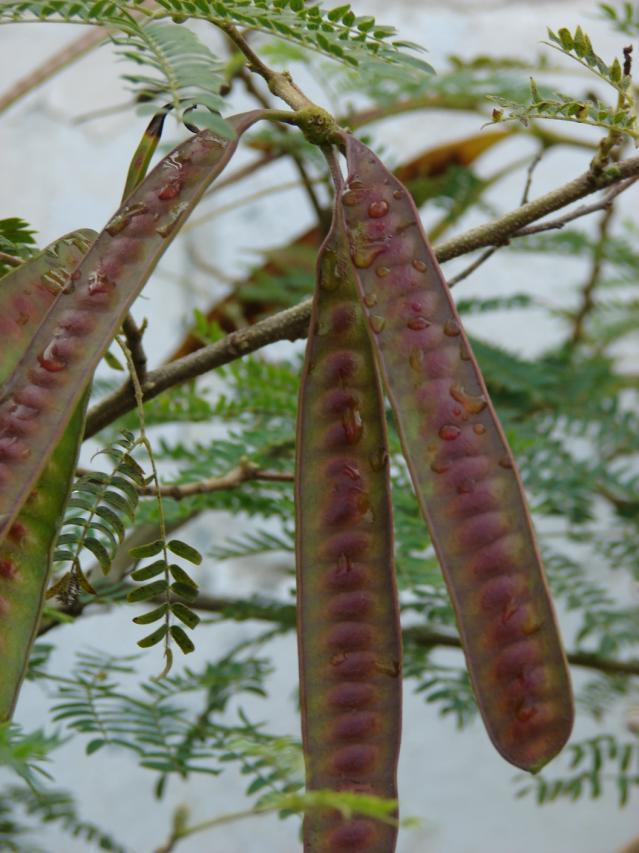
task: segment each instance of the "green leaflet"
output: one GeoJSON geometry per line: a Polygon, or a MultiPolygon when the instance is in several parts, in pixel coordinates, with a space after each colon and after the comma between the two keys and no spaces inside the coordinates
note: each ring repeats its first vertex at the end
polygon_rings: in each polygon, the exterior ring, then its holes
{"type": "MultiPolygon", "coordinates": [[[[180,145],[164,158],[131,194],[109,222],[73,275],[72,284],[60,296],[33,338],[24,356],[4,386],[0,403],[0,542],[6,534],[13,520],[32,489],[65,428],[98,362],[159,259],[207,187],[226,165],[237,146],[237,138],[231,142],[205,130],[180,145]],[[15,414],[16,404],[22,407],[20,419],[15,414]]],[[[259,110],[228,119],[239,135],[264,114],[259,110]]]]}
{"type": "Polygon", "coordinates": [[[536,771],[561,750],[570,734],[573,720],[572,696],[567,666],[523,490],[514,461],[444,279],[421,228],[419,216],[409,193],[366,146],[350,135],[344,138],[349,169],[348,190],[341,196],[358,287],[373,344],[417,494],[453,602],[475,695],[490,737],[500,753],[514,765],[536,771]]]}
{"type": "MultiPolygon", "coordinates": [[[[300,691],[307,788],[362,791],[390,799],[397,798],[396,773],[401,723],[401,647],[393,554],[393,534],[383,401],[372,350],[357,297],[342,212],[338,201],[332,226],[318,257],[317,283],[299,402],[296,473],[296,539],[300,691]]],[[[397,828],[364,818],[339,820],[329,810],[309,812],[304,821],[304,850],[366,850],[372,853],[391,853],[395,848],[397,828]]]]}

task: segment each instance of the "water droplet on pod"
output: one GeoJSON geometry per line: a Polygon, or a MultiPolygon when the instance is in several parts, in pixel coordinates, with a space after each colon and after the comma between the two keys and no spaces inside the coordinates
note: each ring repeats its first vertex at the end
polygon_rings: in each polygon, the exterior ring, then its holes
{"type": "Polygon", "coordinates": [[[161,200],[171,200],[179,195],[183,187],[183,180],[179,177],[171,180],[162,187],[158,193],[158,198],[161,200]]]}
{"type": "Polygon", "coordinates": [[[485,433],[486,432],[486,428],[483,424],[479,423],[478,423],[473,426],[473,430],[477,435],[481,435],[485,433]]]}
{"type": "Polygon", "coordinates": [[[377,256],[385,251],[386,246],[374,243],[363,246],[357,247],[354,251],[352,255],[353,262],[355,266],[361,269],[366,269],[370,267],[377,256]]]}
{"type": "Polygon", "coordinates": [[[384,469],[388,463],[388,454],[385,448],[378,448],[369,455],[369,460],[371,467],[374,471],[379,471],[384,469]]]}
{"type": "Polygon", "coordinates": [[[383,200],[379,200],[371,203],[368,208],[368,213],[369,217],[374,218],[380,218],[384,216],[388,213],[389,207],[388,203],[383,200]]]}
{"type": "Polygon", "coordinates": [[[406,324],[408,329],[415,331],[419,331],[424,329],[430,326],[430,322],[425,318],[421,316],[417,316],[419,317],[411,318],[406,324]]]}
{"type": "Polygon", "coordinates": [[[427,267],[426,263],[420,259],[416,258],[412,260],[412,265],[418,272],[424,272],[427,267]]]}
{"type": "Polygon", "coordinates": [[[112,292],[115,287],[115,283],[108,279],[106,275],[99,271],[92,271],[88,277],[88,293],[92,296],[99,294],[104,294],[112,292]]]}
{"type": "Polygon", "coordinates": [[[411,368],[416,371],[421,371],[423,367],[424,355],[424,351],[417,347],[416,347],[411,350],[409,357],[409,363],[411,368]]]}
{"type": "Polygon", "coordinates": [[[382,316],[375,314],[370,314],[370,323],[373,330],[376,334],[380,334],[383,330],[385,326],[385,320],[382,316]]]}
{"type": "Polygon", "coordinates": [[[431,463],[430,468],[433,472],[439,474],[444,473],[450,469],[450,463],[442,460],[436,460],[431,463]]]}
{"type": "Polygon", "coordinates": [[[49,372],[58,372],[62,370],[66,367],[66,362],[61,359],[55,352],[55,341],[52,341],[38,357],[38,361],[43,369],[49,372]]]}
{"type": "Polygon", "coordinates": [[[343,204],[349,207],[355,206],[361,203],[365,198],[365,194],[362,190],[352,189],[348,190],[343,194],[341,199],[343,204]]]}
{"type": "Polygon", "coordinates": [[[393,196],[396,200],[400,200],[403,196],[403,194],[401,190],[398,189],[393,192],[393,196]]]}
{"type": "Polygon", "coordinates": [[[377,304],[378,300],[376,293],[372,292],[365,295],[363,300],[366,306],[371,307],[375,306],[377,304]]]}
{"type": "Polygon", "coordinates": [[[460,327],[456,320],[452,319],[448,319],[445,323],[443,328],[444,334],[450,337],[457,337],[460,333],[460,327]]]}
{"type": "Polygon", "coordinates": [[[461,433],[461,428],[455,425],[447,424],[441,427],[438,434],[442,440],[447,441],[452,441],[458,438],[461,433]]]}
{"type": "Polygon", "coordinates": [[[356,406],[349,406],[344,411],[342,417],[342,423],[347,443],[352,445],[358,443],[361,438],[363,430],[363,424],[360,411],[356,406]]]}
{"type": "Polygon", "coordinates": [[[389,267],[381,265],[375,269],[376,274],[379,278],[383,278],[387,276],[388,275],[390,271],[389,267]]]}
{"type": "Polygon", "coordinates": [[[138,215],[146,213],[148,209],[146,205],[142,203],[137,203],[133,205],[125,207],[110,220],[105,229],[110,236],[115,236],[125,229],[133,218],[138,215]]]}
{"type": "Polygon", "coordinates": [[[501,468],[508,469],[513,469],[513,463],[510,457],[505,455],[500,458],[498,463],[501,468]]]}
{"type": "Polygon", "coordinates": [[[465,410],[471,414],[478,414],[486,407],[487,403],[486,399],[483,394],[473,395],[466,392],[462,385],[455,383],[450,387],[450,394],[457,402],[461,403],[465,410]]]}
{"type": "Polygon", "coordinates": [[[157,226],[155,230],[161,236],[166,237],[170,235],[172,231],[176,228],[183,213],[188,209],[189,205],[187,202],[182,202],[169,210],[164,221],[161,225],[157,226]]]}
{"type": "Polygon", "coordinates": [[[465,342],[463,340],[460,344],[460,349],[459,351],[461,360],[466,361],[470,360],[471,356],[468,348],[465,342]]]}

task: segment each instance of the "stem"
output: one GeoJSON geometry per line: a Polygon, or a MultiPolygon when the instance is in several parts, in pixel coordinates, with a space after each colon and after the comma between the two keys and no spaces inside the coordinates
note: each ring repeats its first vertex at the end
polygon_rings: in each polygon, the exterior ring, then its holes
{"type": "Polygon", "coordinates": [[[573,330],[569,343],[572,348],[584,340],[584,326],[589,315],[595,307],[594,292],[600,280],[603,267],[604,248],[608,237],[610,223],[614,214],[614,208],[611,202],[600,219],[599,228],[599,238],[593,249],[593,261],[590,274],[582,290],[581,304],[575,316],[573,330]]]}
{"type": "Polygon", "coordinates": [[[167,546],[167,530],[162,497],[159,492],[160,486],[158,474],[153,451],[145,429],[145,420],[143,394],[132,355],[125,341],[118,337],[117,340],[127,361],[139,420],[140,437],[139,442],[145,447],[151,468],[153,481],[157,487],[158,523],[162,545],[162,552],[164,563],[164,575],[166,586],[165,600],[167,607],[165,622],[167,631],[164,640],[165,667],[159,675],[158,680],[166,676],[172,667],[172,651],[170,647],[170,621],[171,617],[170,602],[170,587],[169,556],[167,546]]]}

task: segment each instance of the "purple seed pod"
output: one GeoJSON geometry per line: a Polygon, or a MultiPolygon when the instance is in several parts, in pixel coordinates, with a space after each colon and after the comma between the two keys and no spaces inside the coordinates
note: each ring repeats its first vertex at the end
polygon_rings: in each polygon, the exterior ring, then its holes
{"type": "Polygon", "coordinates": [[[72,417],[35,486],[0,546],[0,654],[2,658],[2,676],[0,680],[0,723],[11,718],[28,662],[30,651],[38,627],[51,565],[51,556],[73,480],[83,429],[88,393],[73,411],[72,417]]]}
{"type": "MultiPolygon", "coordinates": [[[[0,653],[2,657],[2,677],[0,681],[0,723],[10,719],[28,661],[30,649],[37,628],[50,566],[51,553],[73,477],[82,432],[86,399],[79,405],[36,485],[0,546],[0,621],[4,623],[0,635],[0,653]]],[[[0,333],[4,342],[0,363],[0,384],[15,369],[35,332],[59,295],[69,283],[71,274],[98,234],[88,229],[83,229],[64,236],[0,280],[0,333]]],[[[29,395],[13,409],[12,415],[21,420],[32,415],[29,395]]]]}
{"type": "Polygon", "coordinates": [[[235,140],[224,139],[207,130],[201,131],[176,148],[160,162],[129,196],[107,225],[76,270],[37,331],[22,359],[0,391],[0,542],[7,533],[17,513],[32,489],[63,432],[99,360],[123,321],[127,311],[173,238],[208,186],[227,164],[236,148],[239,135],[263,115],[263,111],[257,110],[228,119],[238,134],[235,140]],[[21,417],[15,413],[20,406],[21,417]]]}
{"type": "MultiPolygon", "coordinates": [[[[318,257],[318,279],[299,400],[296,476],[298,634],[303,738],[308,790],[330,789],[360,792],[395,799],[401,720],[401,640],[395,584],[387,444],[382,395],[364,320],[357,298],[341,209],[337,205],[331,229],[318,257]]],[[[304,850],[308,853],[340,852],[393,853],[398,829],[369,818],[341,819],[336,812],[309,812],[304,821],[304,850]]]]}
{"type": "Polygon", "coordinates": [[[490,738],[505,759],[523,769],[537,771],[560,751],[571,733],[574,710],[567,666],[520,477],[444,279],[422,229],[419,215],[408,192],[367,147],[348,134],[344,136],[349,173],[347,190],[341,196],[360,298],[416,491],[453,602],[475,695],[490,738]]]}

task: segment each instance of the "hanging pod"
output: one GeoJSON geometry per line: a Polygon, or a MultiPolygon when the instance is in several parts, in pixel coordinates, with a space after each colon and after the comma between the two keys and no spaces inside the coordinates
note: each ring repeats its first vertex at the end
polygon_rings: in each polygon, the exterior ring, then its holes
{"type": "MultiPolygon", "coordinates": [[[[296,527],[298,636],[303,739],[308,790],[333,789],[397,798],[396,775],[401,723],[401,641],[395,583],[387,443],[382,395],[363,313],[359,307],[341,207],[338,202],[329,233],[319,253],[315,297],[299,397],[296,474],[296,527]]],[[[333,812],[308,812],[304,822],[304,848],[307,853],[342,852],[393,853],[397,827],[361,817],[345,820],[333,812]]]]}
{"type": "Polygon", "coordinates": [[[475,695],[490,738],[506,760],[523,769],[537,771],[561,750],[572,730],[573,708],[568,670],[520,477],[445,281],[424,234],[416,208],[407,190],[365,145],[346,133],[344,141],[349,172],[346,189],[341,195],[351,257],[356,270],[356,284],[385,389],[393,409],[412,479],[453,603],[475,695]]]}

